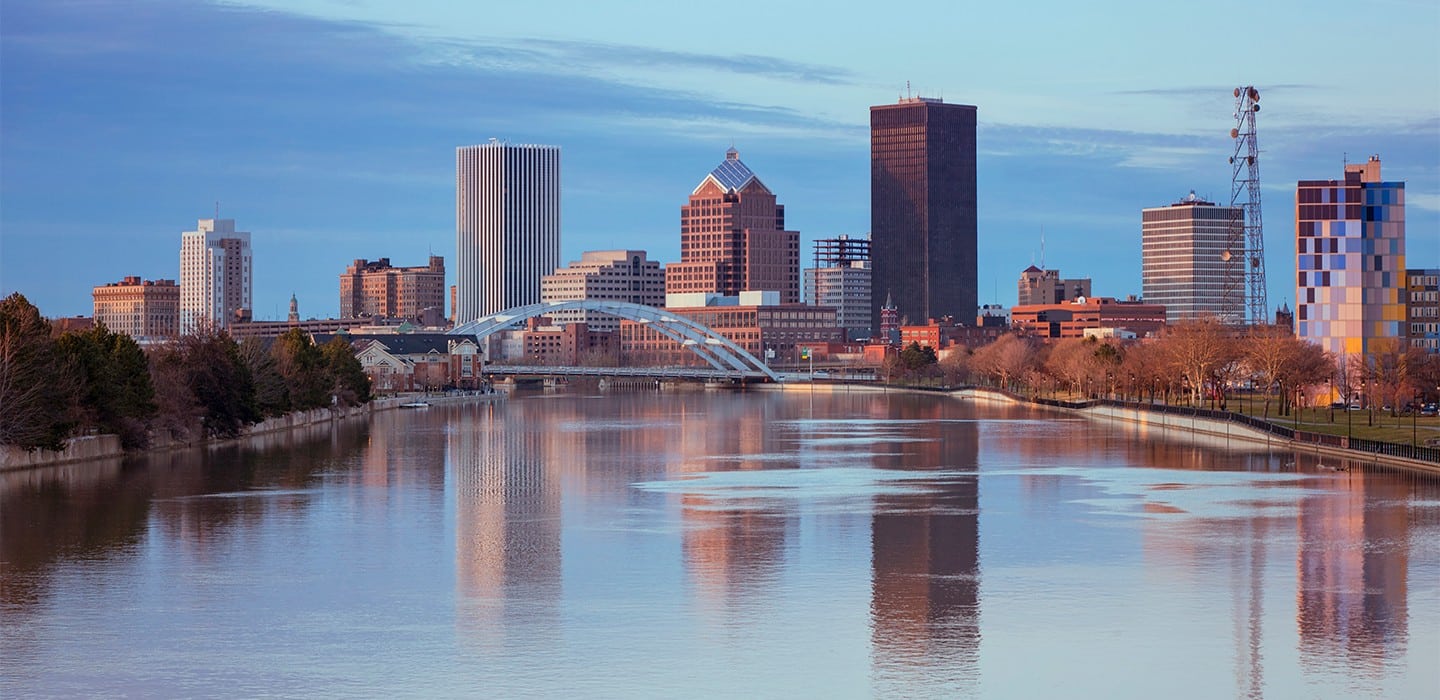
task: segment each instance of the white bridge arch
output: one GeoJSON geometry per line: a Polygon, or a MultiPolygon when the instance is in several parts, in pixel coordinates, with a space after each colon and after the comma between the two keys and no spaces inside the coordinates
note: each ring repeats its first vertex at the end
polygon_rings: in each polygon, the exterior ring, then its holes
{"type": "Polygon", "coordinates": [[[720,372],[743,376],[758,373],[778,382],[782,379],[763,362],[726,337],[691,319],[648,306],[626,302],[590,300],[553,301],[512,308],[457,326],[448,333],[454,335],[473,336],[478,342],[495,333],[522,323],[529,319],[564,310],[582,310],[599,312],[644,324],[688,349],[720,372]]]}

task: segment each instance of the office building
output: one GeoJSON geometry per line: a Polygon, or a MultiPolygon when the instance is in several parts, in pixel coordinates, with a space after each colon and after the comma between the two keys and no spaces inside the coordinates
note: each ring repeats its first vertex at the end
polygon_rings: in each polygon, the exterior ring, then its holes
{"type": "Polygon", "coordinates": [[[1406,273],[1407,317],[1406,328],[1410,346],[1431,353],[1440,353],[1440,268],[1408,269],[1406,273]]]}
{"type": "Polygon", "coordinates": [[[733,148],[727,150],[724,161],[703,178],[681,210],[681,261],[666,266],[666,289],[668,293],[707,293],[734,296],[746,291],[777,291],[782,303],[799,303],[799,232],[785,230],[785,212],[770,189],[740,160],[738,152],[733,148]]]}
{"type": "Polygon", "coordinates": [[[1185,197],[1172,205],[1142,209],[1142,294],[1145,302],[1164,306],[1169,324],[1214,317],[1231,324],[1244,321],[1245,308],[1243,297],[1226,304],[1226,257],[1230,232],[1234,226],[1243,226],[1243,211],[1238,207],[1220,206],[1199,197],[1192,191],[1185,197]]]}
{"type": "Polygon", "coordinates": [[[1371,345],[1378,339],[1402,339],[1406,336],[1404,182],[1383,182],[1379,156],[1373,156],[1365,163],[1345,165],[1344,180],[1299,181],[1296,193],[1297,306],[1296,313],[1297,336],[1316,343],[1337,356],[1366,354],[1381,348],[1371,345]]]}
{"type": "Polygon", "coordinates": [[[199,219],[196,231],[182,233],[180,268],[180,332],[190,333],[205,322],[224,329],[238,319],[249,318],[253,305],[251,233],[235,231],[235,221],[230,219],[199,219]]]}
{"type": "Polygon", "coordinates": [[[919,323],[948,316],[958,319],[975,318],[977,306],[976,106],[947,104],[935,98],[903,98],[896,104],[871,107],[871,175],[872,327],[880,327],[880,300],[892,296],[902,323],[919,323]]]}
{"type": "Polygon", "coordinates": [[[515,145],[493,140],[486,144],[456,148],[456,233],[457,237],[455,323],[462,324],[505,309],[540,302],[541,279],[559,265],[561,195],[559,146],[515,145]]]}
{"type": "Polygon", "coordinates": [[[357,258],[340,277],[340,318],[361,318],[370,317],[420,319],[428,309],[432,318],[443,318],[445,299],[445,272],[443,256],[430,255],[427,266],[393,267],[388,257],[373,261],[357,258]]]}
{"type": "Polygon", "coordinates": [[[1091,278],[1061,279],[1059,270],[1047,270],[1032,265],[1023,271],[1017,283],[1018,305],[1056,304],[1091,295],[1091,278]]]}
{"type": "MultiPolygon", "coordinates": [[[[771,291],[748,291],[736,296],[726,296],[710,293],[689,293],[667,294],[666,311],[694,320],[727,338],[767,364],[796,366],[802,362],[803,348],[843,342],[844,331],[838,326],[834,308],[781,303],[778,293],[771,291]]],[[[623,320],[620,324],[618,346],[622,363],[642,365],[703,365],[704,361],[672,338],[655,329],[654,324],[623,320]]]]}
{"type": "MultiPolygon", "coordinates": [[[[665,295],[665,274],[659,263],[648,259],[645,251],[635,250],[585,251],[579,261],[574,261],[544,277],[541,284],[541,301],[548,302],[580,300],[617,301],[656,307],[663,306],[665,295]]],[[[618,319],[612,315],[599,312],[576,310],[557,310],[548,314],[555,324],[562,325],[585,323],[591,332],[609,333],[618,329],[618,319]]]]}
{"type": "Polygon", "coordinates": [[[129,335],[139,341],[153,341],[176,336],[179,332],[180,287],[172,280],[143,280],[137,276],[126,276],[122,281],[93,287],[93,319],[103,324],[112,331],[129,335]]]}
{"type": "Polygon", "coordinates": [[[809,305],[831,307],[836,310],[837,322],[846,332],[848,340],[872,337],[871,308],[872,278],[870,244],[869,238],[852,238],[846,235],[815,241],[814,266],[805,270],[806,301],[809,305]]]}
{"type": "Polygon", "coordinates": [[[1079,338],[1100,331],[1102,336],[1117,335],[1123,331],[1142,337],[1159,333],[1167,324],[1167,309],[1161,305],[1130,300],[1122,301],[1106,297],[1092,297],[1084,299],[1052,304],[1017,306],[1011,309],[1011,327],[1021,333],[1042,338],[1079,338]]]}

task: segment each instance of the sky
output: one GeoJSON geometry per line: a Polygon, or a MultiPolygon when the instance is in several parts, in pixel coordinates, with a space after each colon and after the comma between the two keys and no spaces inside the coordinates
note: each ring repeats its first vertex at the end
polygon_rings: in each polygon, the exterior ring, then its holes
{"type": "Polygon", "coordinates": [[[284,319],[293,292],[306,319],[338,314],[338,276],[352,259],[389,257],[396,265],[421,265],[432,251],[454,261],[454,148],[494,138],[562,147],[562,263],[588,250],[640,247],[662,262],[679,260],[679,207],[731,145],[786,206],[788,228],[801,231],[803,260],[815,238],[867,233],[869,226],[868,108],[910,92],[978,106],[979,300],[1012,305],[1020,270],[1039,260],[1042,229],[1045,265],[1069,277],[1091,276],[1096,296],[1140,295],[1140,210],[1174,202],[1190,192],[1228,204],[1234,86],[1255,84],[1262,94],[1258,120],[1269,302],[1294,304],[1294,189],[1296,180],[1340,178],[1345,164],[1379,154],[1386,180],[1406,181],[1407,266],[1440,268],[1440,3],[1424,0],[1231,2],[957,3],[946,1],[857,6],[737,1],[716,5],[627,2],[456,3],[447,1],[285,0],[0,0],[0,296],[20,290],[49,317],[91,314],[91,287],[131,276],[178,279],[180,234],[218,211],[253,237],[256,318],[284,319]]]}

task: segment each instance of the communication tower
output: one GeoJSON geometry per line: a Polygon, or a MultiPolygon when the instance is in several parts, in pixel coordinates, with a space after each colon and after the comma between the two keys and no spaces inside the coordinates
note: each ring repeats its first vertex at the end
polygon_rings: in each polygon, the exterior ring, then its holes
{"type": "Polygon", "coordinates": [[[1268,310],[1265,271],[1258,156],[1259,152],[1256,136],[1256,114],[1260,110],[1258,90],[1252,86],[1234,88],[1236,124],[1230,133],[1235,145],[1230,161],[1232,169],[1231,207],[1233,211],[1226,249],[1222,255],[1225,273],[1224,302],[1228,324],[1267,324],[1268,310]]]}

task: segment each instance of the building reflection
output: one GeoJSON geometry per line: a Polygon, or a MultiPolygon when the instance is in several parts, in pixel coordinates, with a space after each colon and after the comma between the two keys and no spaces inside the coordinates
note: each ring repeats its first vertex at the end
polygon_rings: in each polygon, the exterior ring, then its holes
{"type": "Polygon", "coordinates": [[[487,646],[505,647],[510,630],[527,630],[526,644],[534,645],[537,636],[558,633],[557,609],[562,591],[561,496],[556,477],[547,470],[547,462],[560,463],[564,456],[546,454],[550,443],[542,421],[526,414],[551,408],[554,402],[514,401],[498,408],[492,404],[468,407],[455,423],[446,440],[456,502],[456,553],[457,621],[471,641],[487,646]]]}
{"type": "Polygon", "coordinates": [[[1301,541],[1297,561],[1297,621],[1301,667],[1312,673],[1336,668],[1361,677],[1381,677],[1386,661],[1403,655],[1408,637],[1407,586],[1410,524],[1408,502],[1413,496],[1410,481],[1394,474],[1366,472],[1357,464],[1326,487],[1302,498],[1296,524],[1301,541]]]}
{"type": "MultiPolygon", "coordinates": [[[[914,494],[875,497],[872,520],[872,568],[871,628],[874,693],[879,696],[900,696],[921,688],[930,689],[938,696],[971,696],[978,693],[980,640],[978,478],[947,476],[923,484],[914,494]]],[[[938,422],[942,418],[967,418],[950,403],[893,402],[883,397],[872,402],[872,415],[923,422],[909,426],[905,436],[926,441],[885,443],[883,437],[875,446],[875,466],[883,469],[977,471],[979,427],[973,422],[938,422]]]]}
{"type": "MultiPolygon", "coordinates": [[[[772,501],[729,497],[717,499],[689,492],[680,496],[683,523],[682,546],[684,565],[693,585],[702,614],[715,621],[733,620],[733,608],[745,605],[758,590],[774,583],[780,572],[791,516],[772,501]]],[[[715,397],[708,412],[681,414],[679,430],[681,447],[666,470],[679,475],[721,471],[752,471],[795,468],[797,461],[766,459],[778,453],[776,422],[786,417],[784,401],[779,397],[758,403],[751,401],[739,402],[727,397],[715,397]]]]}

